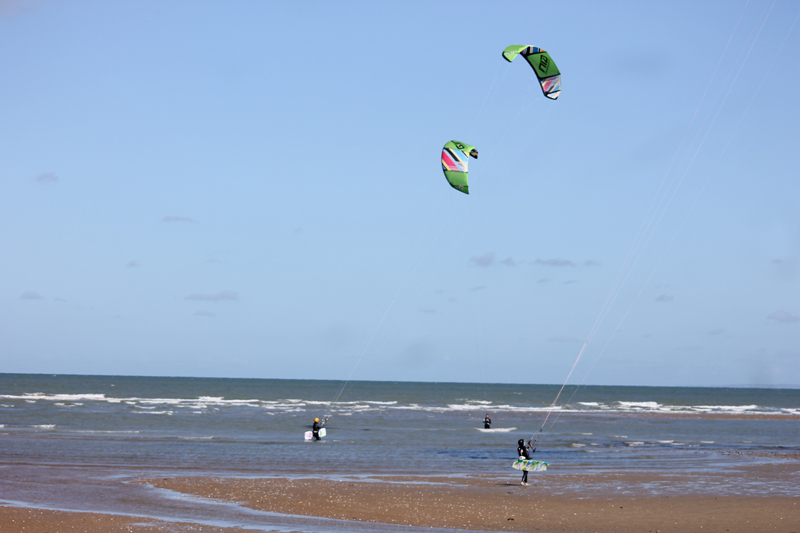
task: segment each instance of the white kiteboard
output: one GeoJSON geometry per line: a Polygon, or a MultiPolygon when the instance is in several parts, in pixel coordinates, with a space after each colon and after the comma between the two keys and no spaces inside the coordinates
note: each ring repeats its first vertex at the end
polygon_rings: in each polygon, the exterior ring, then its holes
{"type": "Polygon", "coordinates": [[[519,470],[530,471],[546,471],[549,464],[546,462],[528,459],[529,460],[522,459],[518,459],[512,464],[512,468],[519,470]]]}
{"type": "MultiPolygon", "coordinates": [[[[308,431],[304,433],[305,440],[313,440],[313,431],[308,431]]],[[[322,427],[318,432],[320,437],[321,438],[326,436],[326,428],[322,427]]]]}
{"type": "Polygon", "coordinates": [[[517,429],[514,427],[509,427],[507,428],[492,428],[488,429],[484,428],[474,428],[479,431],[488,433],[497,432],[509,432],[517,429]]]}

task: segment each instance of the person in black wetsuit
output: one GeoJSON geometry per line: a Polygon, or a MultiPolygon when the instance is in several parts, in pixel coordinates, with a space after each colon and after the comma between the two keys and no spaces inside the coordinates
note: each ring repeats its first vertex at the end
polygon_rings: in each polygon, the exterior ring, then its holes
{"type": "Polygon", "coordinates": [[[491,424],[491,420],[488,413],[487,413],[484,420],[484,429],[490,429],[491,424]]]}
{"type": "MultiPolygon", "coordinates": [[[[518,447],[517,452],[519,456],[519,459],[523,459],[527,460],[531,458],[528,451],[529,446],[525,446],[525,440],[521,439],[518,442],[518,447]]],[[[527,485],[528,471],[524,470],[523,471],[521,485],[527,485]]]]}
{"type": "Polygon", "coordinates": [[[312,428],[313,439],[316,440],[320,440],[319,431],[321,427],[319,418],[315,418],[314,421],[312,428]]]}

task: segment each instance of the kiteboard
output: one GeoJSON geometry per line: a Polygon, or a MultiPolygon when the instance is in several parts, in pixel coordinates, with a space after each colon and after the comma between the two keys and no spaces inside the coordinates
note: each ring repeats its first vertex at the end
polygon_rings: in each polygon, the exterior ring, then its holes
{"type": "Polygon", "coordinates": [[[512,468],[519,470],[528,471],[546,471],[549,464],[546,462],[528,459],[518,459],[512,464],[512,468]]]}
{"type": "Polygon", "coordinates": [[[479,431],[488,433],[497,432],[509,432],[517,429],[515,428],[517,427],[510,427],[506,428],[492,428],[488,429],[484,428],[474,428],[479,431]]]}
{"type": "MultiPolygon", "coordinates": [[[[313,440],[313,431],[306,431],[304,435],[305,440],[313,440]]],[[[318,433],[321,438],[326,436],[326,428],[321,428],[318,432],[318,433]]]]}

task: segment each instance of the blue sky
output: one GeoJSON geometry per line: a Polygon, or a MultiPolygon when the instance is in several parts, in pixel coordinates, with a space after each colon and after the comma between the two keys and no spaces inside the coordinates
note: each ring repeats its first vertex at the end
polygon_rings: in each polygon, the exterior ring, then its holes
{"type": "Polygon", "coordinates": [[[80,2],[0,0],[0,99],[0,249],[0,362],[4,372],[541,383],[562,383],[588,338],[571,383],[657,385],[800,384],[800,51],[799,4],[787,1],[683,2],[545,2],[514,5],[474,2],[80,2]],[[548,50],[562,72],[563,91],[557,102],[543,98],[532,71],[520,58],[509,65],[500,54],[508,44],[531,44],[548,50]],[[440,171],[439,150],[451,138],[477,146],[480,156],[470,164],[470,196],[451,190],[440,171]]]}

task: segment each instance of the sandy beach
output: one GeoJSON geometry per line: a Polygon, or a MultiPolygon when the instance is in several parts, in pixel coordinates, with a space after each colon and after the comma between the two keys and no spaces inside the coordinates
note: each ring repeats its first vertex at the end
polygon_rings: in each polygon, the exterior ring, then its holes
{"type": "MultiPolygon", "coordinates": [[[[495,478],[467,478],[455,481],[449,478],[411,478],[364,482],[346,480],[324,481],[284,479],[260,480],[184,478],[154,481],[155,486],[201,496],[242,502],[250,508],[289,514],[312,515],[340,519],[416,526],[494,531],[597,532],[678,532],[695,531],[755,533],[769,531],[792,532],[800,531],[800,499],[791,497],[718,497],[706,495],[618,497],[612,494],[597,494],[595,488],[611,481],[607,476],[592,479],[564,479],[570,484],[584,481],[589,495],[569,492],[553,496],[536,481],[525,487],[495,478]]],[[[613,477],[613,483],[639,485],[657,481],[642,475],[622,475],[613,477]]]]}
{"type": "MultiPolygon", "coordinates": [[[[764,486],[762,496],[714,495],[714,486],[729,475],[644,473],[565,475],[531,475],[531,485],[521,487],[516,475],[447,477],[439,476],[360,476],[314,479],[311,472],[276,478],[199,477],[166,477],[138,480],[137,484],[216,501],[231,502],[252,509],[288,515],[321,517],[360,523],[372,523],[380,530],[380,524],[485,531],[535,531],[559,533],[708,532],[760,533],[768,531],[795,533],[800,532],[800,497],[772,494],[774,488],[797,483],[800,465],[797,455],[787,454],[777,464],[746,467],[746,473],[764,486]],[[698,488],[674,494],[647,490],[665,483],[698,488]]],[[[226,527],[184,522],[163,522],[152,518],[7,507],[0,507],[0,530],[7,532],[55,533],[60,531],[113,532],[122,531],[155,532],[215,531],[220,532],[244,531],[251,527],[226,527]]],[[[267,521],[261,531],[270,531],[267,521]]]]}
{"type": "MultiPolygon", "coordinates": [[[[159,480],[158,486],[201,496],[239,502],[258,510],[376,523],[486,531],[536,531],[560,533],[607,532],[687,532],[692,531],[758,533],[769,531],[792,533],[800,531],[800,511],[797,497],[727,497],[693,496],[649,498],[589,498],[580,500],[565,496],[553,497],[538,493],[535,486],[523,487],[490,481],[430,486],[395,483],[293,480],[289,479],[257,480],[198,478],[159,480]]],[[[0,530],[10,533],[54,533],[63,531],[108,532],[183,532],[187,531],[230,532],[244,530],[186,523],[160,522],[152,519],[104,514],[67,512],[8,507],[0,507],[0,530]]]]}

